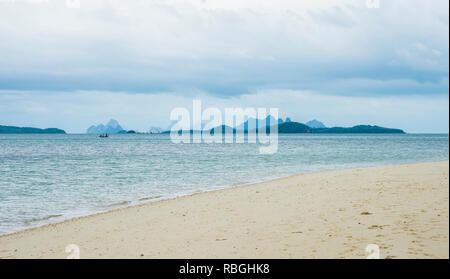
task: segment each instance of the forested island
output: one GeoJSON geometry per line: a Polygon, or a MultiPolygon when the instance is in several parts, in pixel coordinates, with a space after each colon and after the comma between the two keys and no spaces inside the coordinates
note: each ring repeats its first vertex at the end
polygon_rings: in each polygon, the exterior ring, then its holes
{"type": "Polygon", "coordinates": [[[48,128],[44,129],[31,127],[24,127],[8,126],[4,126],[0,125],[0,134],[65,134],[67,133],[63,130],[56,128],[48,128]]]}

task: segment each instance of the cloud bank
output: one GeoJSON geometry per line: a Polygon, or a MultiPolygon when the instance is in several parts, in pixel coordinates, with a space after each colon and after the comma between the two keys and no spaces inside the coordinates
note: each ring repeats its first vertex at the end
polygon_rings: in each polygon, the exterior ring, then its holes
{"type": "Polygon", "coordinates": [[[140,92],[183,91],[202,91],[229,96],[273,88],[325,90],[329,94],[353,95],[358,94],[396,94],[441,93],[448,88],[448,1],[381,1],[380,9],[368,9],[365,0],[349,1],[264,1],[264,6],[258,1],[158,1],[80,0],[80,9],[68,9],[63,1],[50,1],[37,4],[17,1],[13,4],[3,3],[0,12],[0,55],[0,88],[11,90],[98,90],[140,92]]]}
{"type": "MultiPolygon", "coordinates": [[[[215,98],[218,104],[271,92],[272,99],[266,99],[266,108],[292,97],[288,92],[307,92],[314,101],[328,95],[323,101],[331,112],[351,98],[356,103],[363,100],[364,105],[378,99],[382,103],[398,101],[399,108],[392,118],[420,120],[424,114],[401,110],[411,103],[420,111],[420,104],[432,105],[446,99],[448,111],[449,73],[449,28],[448,1],[395,0],[381,1],[378,9],[368,8],[365,0],[327,1],[296,1],[292,0],[262,1],[141,0],[80,0],[80,8],[73,9],[66,7],[66,1],[48,0],[35,3],[26,0],[0,1],[0,91],[3,109],[18,110],[25,107],[25,103],[34,102],[21,113],[34,113],[42,116],[48,106],[32,96],[48,96],[50,107],[58,101],[61,107],[85,105],[80,110],[85,112],[92,108],[92,118],[96,120],[115,111],[101,114],[94,112],[106,109],[94,101],[99,94],[109,94],[112,100],[148,98],[150,103],[177,104],[177,98],[192,98],[198,96],[215,98]]],[[[439,109],[432,116],[434,122],[440,122],[438,131],[447,130],[448,117],[438,113],[439,109]]],[[[3,122],[21,122],[14,113],[7,115],[4,110],[0,114],[3,122]]],[[[162,122],[170,112],[154,113],[141,112],[162,122]]],[[[130,118],[137,117],[142,113],[136,113],[138,106],[129,108],[130,118]]],[[[360,118],[380,122],[361,111],[360,118]]],[[[284,110],[292,115],[301,113],[286,106],[284,110]]],[[[82,124],[77,120],[66,118],[76,127],[82,124]]],[[[338,118],[343,122],[351,116],[344,114],[338,118]]],[[[41,118],[40,126],[52,123],[41,118]]],[[[418,129],[429,130],[425,125],[418,129]]]]}

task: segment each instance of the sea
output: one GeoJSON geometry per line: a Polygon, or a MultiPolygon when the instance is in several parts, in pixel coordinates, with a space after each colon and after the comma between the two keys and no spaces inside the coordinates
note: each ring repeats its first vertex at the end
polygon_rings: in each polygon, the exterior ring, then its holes
{"type": "Polygon", "coordinates": [[[272,155],[260,154],[259,145],[250,143],[201,143],[195,144],[183,143],[177,144],[172,142],[168,134],[133,134],[111,135],[108,139],[86,134],[2,134],[0,138],[0,234],[5,234],[54,222],[128,206],[202,192],[264,181],[296,174],[341,169],[449,160],[449,134],[306,134],[278,135],[278,151],[272,155]]]}

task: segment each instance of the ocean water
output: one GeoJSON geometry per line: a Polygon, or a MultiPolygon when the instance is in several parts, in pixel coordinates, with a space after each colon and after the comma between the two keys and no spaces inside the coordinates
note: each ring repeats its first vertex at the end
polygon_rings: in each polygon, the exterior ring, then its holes
{"type": "Polygon", "coordinates": [[[0,235],[52,222],[126,206],[198,192],[257,182],[299,173],[348,168],[449,160],[449,134],[363,135],[303,135],[279,135],[278,152],[272,155],[260,155],[257,144],[173,144],[168,135],[113,135],[104,140],[94,135],[0,135],[0,235]]]}

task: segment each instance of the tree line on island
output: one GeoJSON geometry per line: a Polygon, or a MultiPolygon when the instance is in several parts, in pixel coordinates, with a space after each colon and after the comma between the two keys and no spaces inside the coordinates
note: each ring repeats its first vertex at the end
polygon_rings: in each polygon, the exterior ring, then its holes
{"type": "Polygon", "coordinates": [[[24,127],[8,126],[4,126],[0,125],[0,134],[65,134],[67,133],[63,130],[55,128],[51,128],[43,129],[31,127],[24,127]]]}

